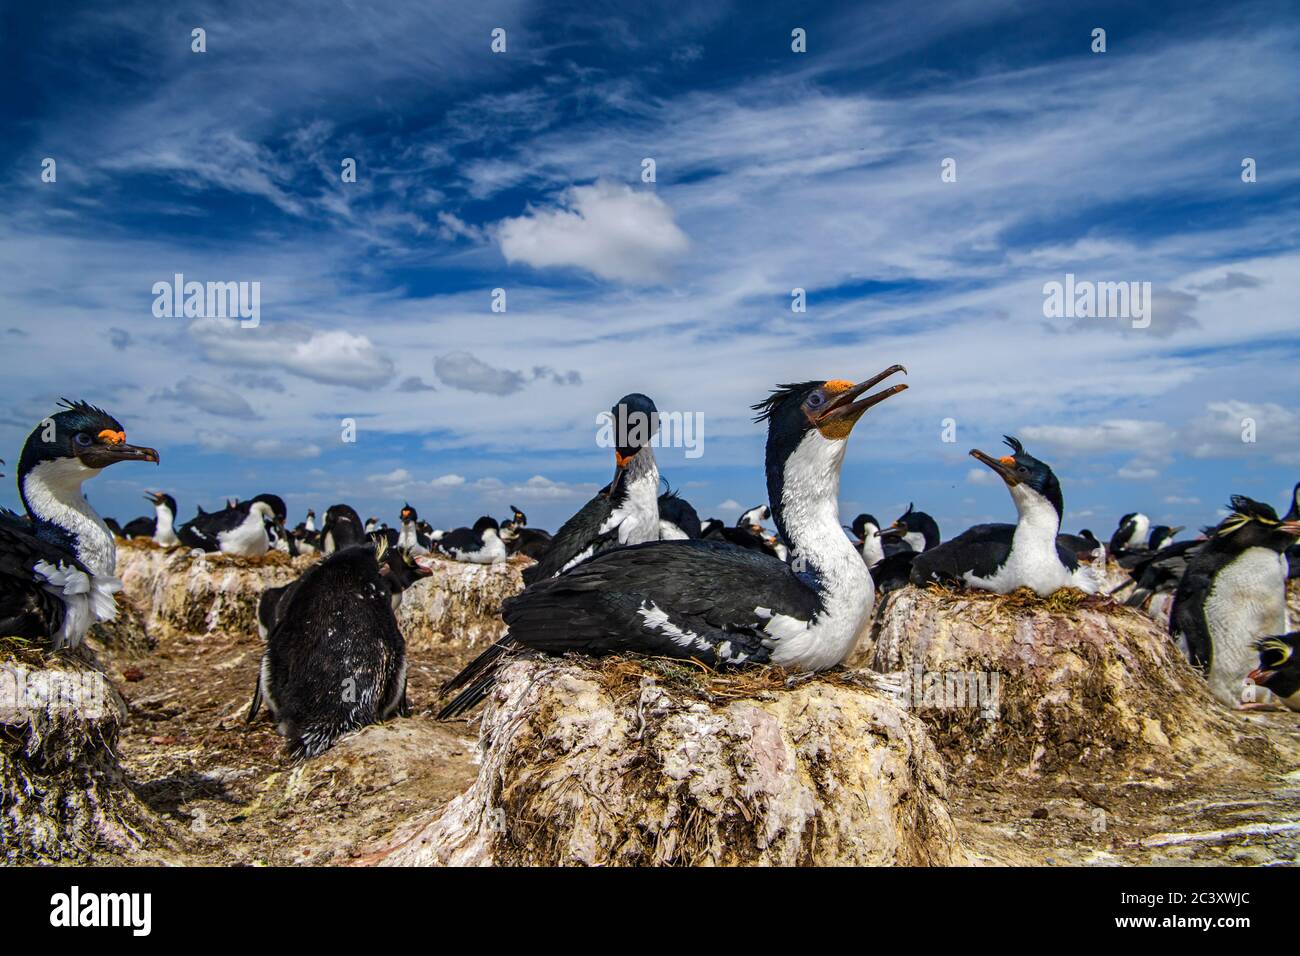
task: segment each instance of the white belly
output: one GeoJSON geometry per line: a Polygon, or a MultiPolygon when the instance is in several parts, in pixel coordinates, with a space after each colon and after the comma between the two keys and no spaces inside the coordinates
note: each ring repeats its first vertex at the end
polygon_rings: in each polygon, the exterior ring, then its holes
{"type": "Polygon", "coordinates": [[[1212,692],[1223,702],[1234,705],[1240,700],[1246,675],[1258,665],[1258,654],[1253,644],[1260,638],[1287,632],[1286,595],[1287,566],[1284,556],[1265,548],[1249,548],[1216,575],[1205,601],[1204,612],[1212,647],[1208,679],[1212,692]]]}
{"type": "Polygon", "coordinates": [[[219,548],[223,553],[242,556],[254,557],[266,554],[270,546],[262,517],[254,512],[247,517],[244,522],[231,531],[218,534],[219,548]]]}

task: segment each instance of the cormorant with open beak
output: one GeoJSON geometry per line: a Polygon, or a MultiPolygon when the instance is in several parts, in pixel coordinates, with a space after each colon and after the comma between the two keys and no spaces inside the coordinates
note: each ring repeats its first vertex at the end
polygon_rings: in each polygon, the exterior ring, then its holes
{"type": "Polygon", "coordinates": [[[869,390],[903,367],[894,366],[860,384],[837,380],[783,385],[754,407],[768,427],[766,465],[768,496],[775,524],[793,552],[790,564],[759,552],[708,539],[659,541],[607,551],[559,576],[541,581],[504,603],[503,616],[509,633],[475,660],[443,689],[462,691],[439,714],[449,718],[476,704],[490,690],[504,655],[513,648],[529,648],[552,653],[579,651],[596,654],[630,652],[695,660],[711,667],[771,663],[802,671],[818,671],[837,665],[850,653],[874,603],[873,581],[860,555],[840,529],[838,495],[840,471],[851,430],[867,409],[906,388],[902,383],[871,394],[869,390]]]}
{"type": "Polygon", "coordinates": [[[525,583],[530,584],[558,575],[593,556],[613,548],[660,540],[659,473],[651,441],[659,428],[659,415],[654,402],[644,394],[634,393],[623,397],[610,412],[614,441],[615,473],[610,483],[560,527],[554,536],[550,547],[536,564],[522,571],[525,583]]]}
{"type": "Polygon", "coordinates": [[[26,512],[24,516],[0,509],[0,634],[51,640],[55,649],[77,646],[95,620],[113,620],[117,611],[114,594],[123,587],[115,575],[116,545],[112,532],[83,496],[82,484],[105,468],[122,461],[160,461],[156,450],[126,443],[124,427],[107,412],[83,402],[64,401],[62,410],[41,421],[28,437],[22,451],[17,472],[18,490],[26,512]]]}
{"type": "Polygon", "coordinates": [[[1003,436],[1013,454],[996,459],[975,448],[969,454],[992,469],[1003,480],[1018,510],[1017,524],[992,523],[978,525],[914,558],[910,580],[917,585],[933,582],[959,584],[1003,594],[1026,586],[1043,598],[1062,588],[1075,588],[1094,594],[1100,584],[1089,567],[1080,565],[1075,553],[1057,542],[1064,503],[1059,482],[1049,465],[1025,452],[1021,443],[1015,437],[1003,436]]]}

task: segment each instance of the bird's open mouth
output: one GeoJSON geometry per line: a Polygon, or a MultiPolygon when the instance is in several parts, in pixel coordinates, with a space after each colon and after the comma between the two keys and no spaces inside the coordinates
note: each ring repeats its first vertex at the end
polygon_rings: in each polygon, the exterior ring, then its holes
{"type": "Polygon", "coordinates": [[[893,365],[880,373],[839,393],[816,418],[815,424],[820,427],[839,422],[853,423],[869,408],[908,388],[907,384],[898,384],[860,399],[857,397],[895,373],[908,371],[901,365],[893,365]]]}
{"type": "Polygon", "coordinates": [[[1300,520],[1294,521],[1284,521],[1280,526],[1280,530],[1291,536],[1300,537],[1300,520]]]}
{"type": "Polygon", "coordinates": [[[977,449],[971,449],[970,455],[985,464],[996,472],[1009,487],[1021,483],[1015,471],[1015,459],[1007,455],[1000,459],[996,459],[977,449]]]}
{"type": "Polygon", "coordinates": [[[1262,668],[1256,668],[1247,675],[1249,680],[1260,686],[1265,686],[1276,672],[1262,668]]]}
{"type": "Polygon", "coordinates": [[[431,556],[427,555],[418,555],[414,557],[414,570],[422,576],[427,576],[433,574],[437,564],[437,560],[431,556]]]}

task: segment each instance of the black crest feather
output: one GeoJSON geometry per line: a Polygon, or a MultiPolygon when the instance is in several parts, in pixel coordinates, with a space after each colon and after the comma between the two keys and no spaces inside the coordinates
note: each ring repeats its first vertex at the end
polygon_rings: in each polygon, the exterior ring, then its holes
{"type": "Polygon", "coordinates": [[[776,409],[788,401],[816,387],[822,383],[814,381],[799,383],[778,384],[767,398],[751,406],[752,410],[758,413],[754,418],[755,423],[770,420],[776,409]]]}
{"type": "Polygon", "coordinates": [[[1004,435],[1004,443],[1012,449],[1015,454],[1024,454],[1024,449],[1022,443],[1016,438],[1014,436],[1004,435]]]}

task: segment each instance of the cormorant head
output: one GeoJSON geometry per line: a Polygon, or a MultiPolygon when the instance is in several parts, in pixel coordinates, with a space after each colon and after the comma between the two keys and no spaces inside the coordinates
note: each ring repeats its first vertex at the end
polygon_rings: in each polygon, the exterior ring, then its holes
{"type": "Polygon", "coordinates": [[[177,514],[177,505],[175,499],[168,494],[160,492],[145,492],[144,497],[156,506],[154,507],[163,506],[169,509],[174,518],[177,514]]]}
{"type": "Polygon", "coordinates": [[[418,518],[418,512],[407,502],[400,511],[400,518],[403,523],[416,521],[418,518]]]}
{"type": "Polygon", "coordinates": [[[259,494],[252,498],[252,502],[260,502],[269,506],[274,520],[277,527],[283,528],[284,524],[287,519],[287,509],[284,500],[277,494],[259,494]]]}
{"type": "Polygon", "coordinates": [[[63,399],[60,403],[65,410],[57,412],[38,424],[27,439],[21,454],[19,466],[19,480],[41,464],[49,462],[63,462],[81,474],[83,479],[108,466],[123,461],[147,461],[159,463],[159,455],[155,449],[127,444],[123,426],[107,412],[83,402],[73,402],[63,399]]]}
{"type": "Polygon", "coordinates": [[[970,455],[993,469],[1004,481],[1018,505],[1025,489],[1029,489],[1050,502],[1054,508],[1059,519],[1063,512],[1063,500],[1059,483],[1050,466],[1025,452],[1020,441],[1012,436],[1004,436],[1004,441],[1014,454],[995,459],[977,449],[971,450],[970,455]]]}
{"type": "Polygon", "coordinates": [[[481,516],[474,524],[472,529],[476,534],[480,535],[489,530],[499,533],[499,525],[497,521],[489,516],[481,516]]]}
{"type": "Polygon", "coordinates": [[[525,513],[511,504],[512,519],[513,527],[520,528],[527,526],[527,519],[525,513]]]}
{"type": "Polygon", "coordinates": [[[787,464],[797,456],[803,485],[799,493],[806,495],[835,494],[838,489],[838,470],[843,455],[844,443],[856,423],[869,408],[906,389],[907,384],[897,384],[868,395],[869,390],[893,374],[906,371],[902,365],[894,365],[857,385],[843,379],[780,385],[764,400],[754,405],[757,422],[767,421],[766,465],[769,505],[779,532],[786,541],[793,541],[783,523],[787,464]]]}
{"type": "Polygon", "coordinates": [[[858,515],[852,522],[851,530],[859,546],[865,542],[869,535],[878,535],[880,531],[879,523],[872,514],[863,513],[858,515]]]}
{"type": "Polygon", "coordinates": [[[638,454],[651,447],[652,441],[659,428],[659,413],[653,401],[642,393],[632,393],[623,397],[610,411],[615,445],[615,474],[608,488],[608,496],[614,498],[622,484],[626,471],[638,454]]]}

